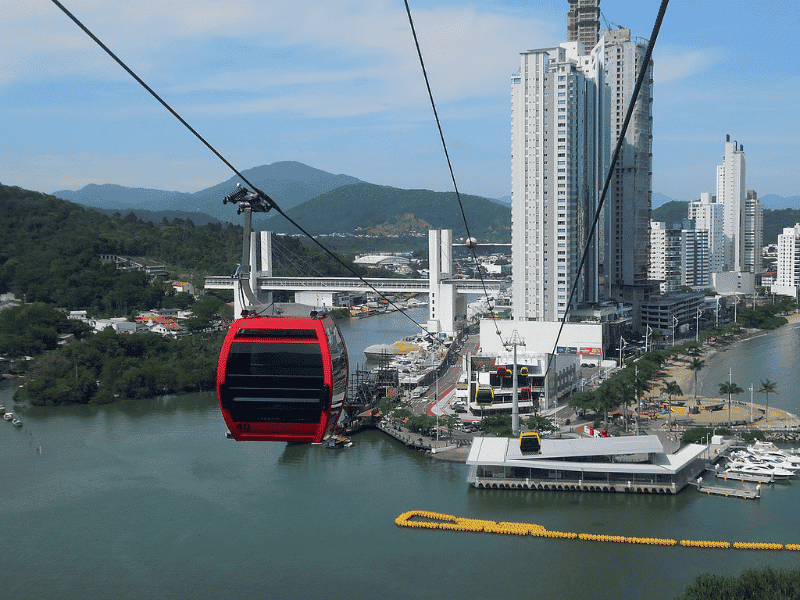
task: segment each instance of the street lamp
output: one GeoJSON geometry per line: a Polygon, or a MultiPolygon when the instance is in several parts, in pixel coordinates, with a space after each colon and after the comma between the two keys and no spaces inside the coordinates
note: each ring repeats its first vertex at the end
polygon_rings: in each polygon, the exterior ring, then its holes
{"type": "Polygon", "coordinates": [[[702,311],[698,306],[696,316],[696,342],[700,341],[699,340],[699,319],[702,313],[702,311]]]}
{"type": "Polygon", "coordinates": [[[672,337],[672,345],[674,348],[675,342],[675,329],[678,323],[678,318],[675,316],[673,316],[672,337]]]}
{"type": "Polygon", "coordinates": [[[622,366],[622,357],[623,349],[627,344],[627,343],[622,336],[620,336],[619,351],[619,357],[620,355],[618,366],[620,369],[622,366]]]}
{"type": "Polygon", "coordinates": [[[648,343],[649,337],[652,332],[652,328],[648,325],[647,327],[646,325],[645,347],[645,353],[649,352],[648,351],[648,343]]]}

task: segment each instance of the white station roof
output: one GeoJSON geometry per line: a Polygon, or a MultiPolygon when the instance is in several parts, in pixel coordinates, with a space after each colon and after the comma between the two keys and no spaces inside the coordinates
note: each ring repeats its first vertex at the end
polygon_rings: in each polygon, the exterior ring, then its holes
{"type": "Polygon", "coordinates": [[[688,445],[675,454],[669,455],[665,454],[659,438],[654,435],[604,438],[552,439],[542,439],[541,455],[522,455],[517,438],[496,438],[482,437],[474,439],[467,461],[467,465],[510,466],[547,469],[556,469],[613,472],[675,472],[706,451],[706,446],[693,444],[688,445]],[[621,456],[647,453],[651,461],[646,463],[626,462],[582,462],[576,458],[594,456],[621,456]]]}

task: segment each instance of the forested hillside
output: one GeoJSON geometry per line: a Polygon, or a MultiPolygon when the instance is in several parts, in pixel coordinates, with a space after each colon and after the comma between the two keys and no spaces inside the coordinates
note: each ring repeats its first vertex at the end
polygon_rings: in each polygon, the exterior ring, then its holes
{"type": "MultiPolygon", "coordinates": [[[[213,224],[197,226],[190,220],[177,219],[156,224],[139,220],[134,214],[107,216],[46,194],[0,185],[0,289],[0,293],[11,292],[28,302],[41,302],[70,309],[90,309],[94,315],[128,314],[134,310],[169,306],[171,287],[153,282],[143,273],[117,271],[113,264],[102,264],[99,254],[116,254],[138,256],[165,263],[178,278],[189,275],[201,280],[204,275],[232,274],[241,258],[242,230],[240,226],[213,224]]],[[[281,238],[278,244],[295,258],[292,262],[309,265],[323,275],[344,275],[350,273],[315,247],[306,246],[295,238],[281,238]]],[[[276,274],[284,274],[279,266],[276,274]]]]}
{"type": "MultiPolygon", "coordinates": [[[[424,232],[432,228],[452,229],[454,238],[464,237],[466,233],[462,216],[455,193],[443,193],[426,190],[408,190],[363,183],[343,186],[315,198],[288,211],[289,215],[311,233],[359,233],[381,235],[396,235],[411,231],[424,232]]],[[[461,195],[471,234],[481,241],[510,242],[510,208],[477,196],[461,195]]],[[[295,232],[294,228],[287,224],[276,224],[275,231],[295,232]]]]}

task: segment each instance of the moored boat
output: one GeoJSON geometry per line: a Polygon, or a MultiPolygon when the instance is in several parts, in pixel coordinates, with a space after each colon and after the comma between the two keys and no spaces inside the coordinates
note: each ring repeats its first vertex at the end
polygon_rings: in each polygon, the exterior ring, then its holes
{"type": "Polygon", "coordinates": [[[13,418],[13,413],[9,412],[3,414],[3,419],[7,421],[11,421],[13,418]]]}
{"type": "Polygon", "coordinates": [[[351,447],[353,444],[349,437],[341,436],[332,436],[327,440],[326,447],[329,449],[339,449],[349,447],[351,447]]]}
{"type": "Polygon", "coordinates": [[[789,470],[776,467],[766,464],[758,464],[750,462],[746,462],[740,459],[736,459],[729,462],[726,468],[725,473],[736,475],[748,475],[778,479],[787,479],[795,475],[789,470]]]}
{"type": "Polygon", "coordinates": [[[13,419],[12,422],[12,424],[16,427],[22,427],[23,424],[21,420],[17,419],[13,419]]]}

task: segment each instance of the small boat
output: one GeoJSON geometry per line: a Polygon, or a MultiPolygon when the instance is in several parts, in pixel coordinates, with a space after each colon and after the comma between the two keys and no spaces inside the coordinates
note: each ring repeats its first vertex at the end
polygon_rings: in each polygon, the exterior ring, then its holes
{"type": "Polygon", "coordinates": [[[351,447],[353,444],[349,437],[342,436],[335,436],[328,439],[326,446],[329,449],[339,449],[349,447],[351,447]]]}
{"type": "Polygon", "coordinates": [[[3,419],[7,421],[11,421],[13,418],[13,413],[9,412],[3,414],[3,419]]]}
{"type": "Polygon", "coordinates": [[[17,419],[13,419],[12,422],[12,424],[16,427],[22,427],[23,424],[21,420],[17,419]]]}

